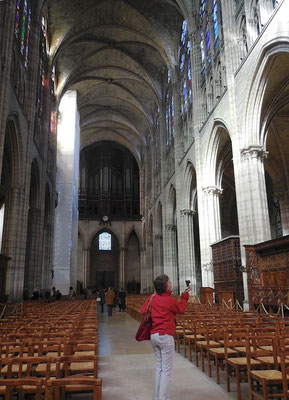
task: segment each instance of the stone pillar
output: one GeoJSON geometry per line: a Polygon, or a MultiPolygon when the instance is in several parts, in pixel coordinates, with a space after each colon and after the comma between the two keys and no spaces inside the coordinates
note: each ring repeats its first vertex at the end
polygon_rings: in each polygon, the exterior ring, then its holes
{"type": "Polygon", "coordinates": [[[164,270],[164,274],[168,275],[173,285],[173,292],[177,294],[179,291],[178,268],[178,263],[177,240],[177,229],[176,225],[169,224],[171,225],[166,225],[166,244],[167,242],[166,251],[166,262],[164,270]]]}
{"type": "MultiPolygon", "coordinates": [[[[240,237],[242,265],[246,266],[246,258],[244,245],[251,245],[271,239],[271,234],[267,198],[265,178],[264,160],[269,154],[263,150],[262,146],[250,146],[250,147],[242,149],[240,153],[236,151],[234,155],[234,163],[236,190],[236,194],[238,210],[238,217],[240,237]]],[[[244,294],[245,299],[244,304],[246,309],[248,305],[247,273],[243,272],[244,294]]]]}
{"type": "Polygon", "coordinates": [[[83,266],[84,270],[83,277],[84,275],[84,280],[83,285],[86,289],[90,278],[90,248],[84,248],[83,251],[83,266]]]}
{"type": "Polygon", "coordinates": [[[29,295],[31,295],[35,289],[41,289],[41,259],[39,259],[40,253],[42,249],[41,236],[40,228],[41,214],[39,209],[29,209],[28,220],[27,241],[26,252],[25,275],[25,286],[28,290],[29,295]]]}
{"type": "Polygon", "coordinates": [[[180,211],[181,217],[181,224],[179,230],[182,230],[181,243],[179,255],[179,271],[180,291],[182,292],[186,287],[185,280],[191,280],[192,288],[191,295],[197,295],[197,280],[195,258],[194,238],[193,225],[193,217],[196,212],[192,210],[188,209],[184,209],[180,211]]]}
{"type": "Polygon", "coordinates": [[[21,301],[23,298],[25,261],[26,230],[27,224],[27,215],[24,201],[25,197],[25,188],[21,185],[11,185],[10,189],[7,195],[5,203],[5,209],[4,224],[2,248],[2,253],[11,258],[8,264],[6,292],[9,296],[9,301],[21,301]]]}
{"type": "Polygon", "coordinates": [[[289,191],[288,189],[283,191],[276,194],[278,198],[280,207],[281,216],[282,228],[282,232],[284,236],[289,234],[289,191]]]}
{"type": "Polygon", "coordinates": [[[140,258],[141,276],[141,293],[146,293],[147,291],[146,271],[146,251],[145,247],[140,247],[140,258]]]}
{"type": "Polygon", "coordinates": [[[57,167],[56,189],[59,194],[58,199],[58,205],[55,214],[54,256],[54,274],[53,285],[58,288],[64,295],[68,294],[70,285],[75,288],[77,279],[78,223],[78,185],[79,181],[78,177],[79,171],[79,117],[77,109],[77,91],[68,91],[63,97],[59,106],[60,116],[58,127],[58,144],[57,167]]]}
{"type": "Polygon", "coordinates": [[[203,225],[201,240],[202,268],[202,282],[203,286],[214,287],[214,282],[213,269],[208,267],[212,264],[212,255],[211,244],[221,239],[221,230],[220,211],[219,198],[222,193],[222,190],[215,186],[202,187],[203,193],[202,192],[204,204],[200,208],[199,212],[200,218],[200,224],[204,224],[203,225]]]}
{"type": "Polygon", "coordinates": [[[125,267],[127,252],[127,247],[120,247],[120,251],[119,266],[119,288],[125,288],[126,284],[125,267]]]}
{"type": "Polygon", "coordinates": [[[155,235],[154,258],[154,279],[158,276],[162,275],[163,273],[163,247],[162,243],[163,239],[163,235],[161,234],[157,234],[155,235]]]}
{"type": "Polygon", "coordinates": [[[153,288],[154,268],[154,249],[153,242],[148,242],[147,245],[147,259],[146,257],[147,265],[147,288],[148,292],[152,292],[153,288]]]}

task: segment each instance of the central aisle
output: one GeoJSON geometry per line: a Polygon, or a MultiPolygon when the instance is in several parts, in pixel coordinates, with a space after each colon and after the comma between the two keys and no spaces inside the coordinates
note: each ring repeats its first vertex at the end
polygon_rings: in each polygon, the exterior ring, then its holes
{"type": "MultiPolygon", "coordinates": [[[[150,342],[147,341],[138,343],[135,339],[135,334],[138,327],[139,323],[125,313],[115,313],[113,317],[107,318],[106,309],[104,314],[100,314],[99,319],[99,376],[103,381],[103,400],[153,400],[154,385],[155,361],[150,342]]],[[[176,353],[171,390],[171,400],[176,400],[180,399],[185,400],[228,400],[237,398],[235,393],[228,394],[223,386],[218,385],[192,363],[185,359],[183,355],[176,353]]]]}

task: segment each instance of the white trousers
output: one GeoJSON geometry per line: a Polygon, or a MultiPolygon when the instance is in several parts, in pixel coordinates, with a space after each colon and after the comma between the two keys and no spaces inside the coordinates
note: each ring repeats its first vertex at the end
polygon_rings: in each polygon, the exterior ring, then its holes
{"type": "Polygon", "coordinates": [[[156,371],[155,394],[155,400],[169,400],[169,389],[173,367],[175,351],[174,337],[170,335],[159,335],[159,333],[151,334],[151,340],[152,346],[156,356],[156,371]]]}

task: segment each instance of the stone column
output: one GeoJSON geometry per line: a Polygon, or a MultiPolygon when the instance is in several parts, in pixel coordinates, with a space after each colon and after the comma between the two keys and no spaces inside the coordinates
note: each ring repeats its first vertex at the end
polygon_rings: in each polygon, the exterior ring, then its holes
{"type": "Polygon", "coordinates": [[[141,293],[146,293],[147,291],[146,271],[146,251],[145,247],[140,247],[140,258],[141,276],[141,293]]]}
{"type": "Polygon", "coordinates": [[[289,234],[289,191],[288,189],[283,191],[276,194],[278,198],[280,207],[281,216],[282,228],[282,232],[284,236],[289,234]]]}
{"type": "Polygon", "coordinates": [[[7,195],[5,203],[5,209],[4,224],[2,248],[2,253],[7,256],[12,257],[8,264],[6,291],[9,296],[9,301],[15,301],[23,299],[24,280],[25,260],[26,233],[27,221],[27,209],[24,202],[25,196],[25,188],[21,185],[11,185],[10,189],[7,195]]]}
{"type": "Polygon", "coordinates": [[[148,242],[147,245],[147,259],[146,257],[147,265],[147,288],[150,293],[153,289],[154,268],[154,249],[153,242],[148,242]]]}
{"type": "MultiPolygon", "coordinates": [[[[267,198],[265,178],[264,160],[269,154],[263,150],[262,146],[250,146],[250,147],[242,149],[240,153],[235,152],[234,159],[234,164],[236,188],[236,194],[238,210],[238,217],[240,237],[242,265],[246,266],[246,258],[244,245],[251,245],[271,239],[271,234],[267,198]]],[[[248,302],[247,272],[243,272],[244,294],[245,298],[244,305],[247,308],[248,302]]]]}
{"type": "Polygon", "coordinates": [[[192,288],[191,295],[197,295],[197,278],[196,274],[195,253],[194,242],[193,221],[193,217],[196,212],[192,210],[188,209],[184,209],[180,211],[181,217],[181,224],[178,230],[182,229],[182,248],[180,245],[180,249],[179,260],[179,271],[180,291],[182,292],[186,287],[185,280],[191,280],[192,288]]]}
{"type": "Polygon", "coordinates": [[[84,280],[83,284],[84,288],[87,288],[90,277],[90,248],[84,248],[83,251],[83,264],[84,272],[83,277],[84,275],[84,280]]]}
{"type": "Polygon", "coordinates": [[[163,235],[161,234],[156,234],[155,237],[155,244],[154,249],[155,247],[154,256],[154,279],[158,276],[162,275],[163,273],[163,255],[162,257],[163,248],[162,243],[163,239],[163,235]]]}
{"type": "Polygon", "coordinates": [[[119,288],[124,288],[125,286],[126,280],[125,271],[125,267],[127,252],[127,247],[120,247],[120,251],[119,266],[119,288]]]}
{"type": "Polygon", "coordinates": [[[41,219],[41,214],[39,209],[29,209],[28,219],[27,242],[26,252],[25,275],[25,286],[28,290],[29,295],[32,295],[34,289],[41,289],[41,262],[40,255],[42,248],[41,231],[41,227],[40,223],[41,219]]]}
{"type": "Polygon", "coordinates": [[[171,224],[166,226],[166,234],[167,238],[166,255],[167,261],[165,265],[164,272],[167,276],[168,275],[173,285],[173,292],[178,294],[179,290],[178,270],[177,237],[177,229],[176,225],[171,224]]]}
{"type": "Polygon", "coordinates": [[[203,198],[204,204],[199,208],[200,222],[203,226],[201,240],[202,268],[202,280],[203,286],[214,287],[214,282],[213,269],[207,267],[212,264],[212,255],[211,244],[221,239],[221,230],[220,211],[219,198],[222,193],[222,189],[215,186],[208,186],[202,188],[203,192],[203,198]]]}
{"type": "Polygon", "coordinates": [[[54,268],[54,283],[64,295],[68,294],[70,285],[75,287],[77,280],[78,222],[78,186],[79,180],[78,176],[79,172],[79,117],[77,107],[77,91],[68,91],[62,98],[59,108],[60,116],[58,124],[57,178],[56,189],[59,194],[58,199],[58,204],[55,214],[54,256],[53,270],[54,268]]]}

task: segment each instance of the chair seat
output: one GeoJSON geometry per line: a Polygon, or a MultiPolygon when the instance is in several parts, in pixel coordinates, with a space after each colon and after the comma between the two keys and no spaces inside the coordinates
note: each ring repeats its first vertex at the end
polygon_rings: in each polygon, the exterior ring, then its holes
{"type": "Polygon", "coordinates": [[[209,341],[209,343],[205,340],[206,341],[198,341],[196,342],[197,346],[204,346],[209,344],[210,347],[211,346],[216,346],[216,347],[220,346],[220,343],[219,343],[215,341],[209,341]]]}
{"type": "MultiPolygon", "coordinates": [[[[238,365],[243,366],[247,365],[247,358],[245,357],[239,357],[235,358],[232,358],[228,359],[228,363],[231,365],[238,365]]],[[[261,362],[257,360],[253,359],[251,359],[251,364],[254,365],[261,365],[261,362]]]]}
{"type": "Polygon", "coordinates": [[[268,351],[273,351],[273,347],[271,346],[260,346],[260,349],[268,351]]]}
{"type": "MultiPolygon", "coordinates": [[[[12,366],[12,373],[18,373],[19,371],[19,367],[21,367],[17,364],[13,365],[12,366]]],[[[7,365],[1,369],[1,373],[5,374],[6,373],[8,372],[8,367],[7,365]]],[[[27,370],[27,365],[25,364],[23,365],[22,366],[22,372],[26,372],[27,370]]]]}
{"type": "Polygon", "coordinates": [[[71,363],[70,366],[70,371],[74,372],[77,371],[92,371],[94,368],[94,363],[92,362],[79,362],[75,363],[71,363]]]}
{"type": "MultiPolygon", "coordinates": [[[[246,347],[234,347],[236,351],[237,350],[239,352],[246,353],[246,347]]],[[[251,347],[251,351],[253,352],[254,351],[253,347],[251,347]]]]}
{"type": "Polygon", "coordinates": [[[65,391],[70,392],[82,392],[91,391],[92,389],[92,385],[66,385],[65,387],[65,391]]]}
{"type": "MultiPolygon", "coordinates": [[[[268,364],[274,364],[274,357],[272,356],[265,356],[263,357],[256,357],[256,359],[257,359],[263,363],[268,364]]],[[[281,364],[281,360],[280,356],[277,356],[277,360],[278,364],[281,364]]],[[[289,365],[289,360],[287,362],[289,365]]]]}
{"type": "Polygon", "coordinates": [[[276,370],[260,370],[256,371],[252,371],[251,374],[254,378],[264,379],[272,381],[282,381],[282,374],[280,371],[276,370]]]}
{"type": "MultiPolygon", "coordinates": [[[[45,364],[39,364],[36,368],[36,373],[45,373],[47,369],[47,365],[45,364]]],[[[52,372],[56,372],[56,363],[51,363],[50,366],[50,371],[52,372]]],[[[60,369],[63,369],[63,363],[60,364],[60,369]]]]}
{"type": "Polygon", "coordinates": [[[95,353],[95,351],[91,351],[93,350],[89,351],[76,351],[74,354],[74,355],[79,356],[93,356],[97,355],[95,353]]]}
{"type": "Polygon", "coordinates": [[[0,386],[0,392],[1,396],[2,394],[6,394],[6,387],[4,386],[0,386]]]}
{"type": "MultiPolygon", "coordinates": [[[[225,349],[223,348],[213,348],[209,350],[210,353],[221,354],[225,354],[225,349]]],[[[238,351],[228,348],[227,350],[228,354],[236,354],[237,352],[238,351]]]]}

